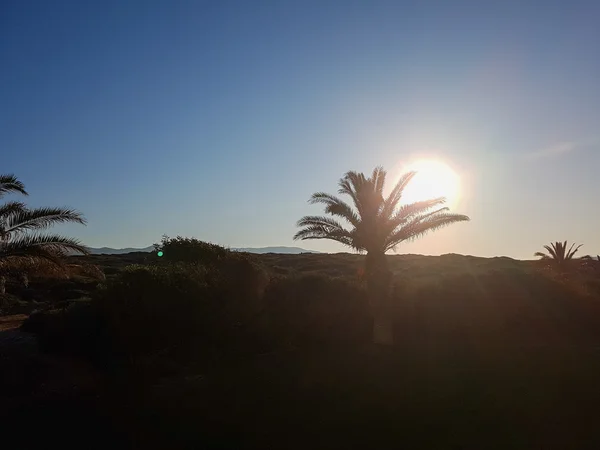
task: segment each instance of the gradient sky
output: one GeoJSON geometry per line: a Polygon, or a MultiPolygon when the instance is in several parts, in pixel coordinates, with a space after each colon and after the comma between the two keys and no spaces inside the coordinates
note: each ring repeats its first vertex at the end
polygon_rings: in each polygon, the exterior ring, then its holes
{"type": "Polygon", "coordinates": [[[592,1],[350,1],[222,1],[5,0],[0,3],[0,173],[15,173],[28,186],[30,206],[71,206],[82,210],[90,222],[87,227],[69,226],[57,228],[91,246],[142,247],[157,242],[162,234],[192,236],[229,246],[295,245],[323,251],[346,251],[335,243],[324,241],[294,243],[295,223],[302,215],[320,213],[320,207],[306,204],[312,191],[337,191],[337,180],[348,170],[369,171],[381,163],[396,177],[404,164],[423,156],[444,160],[460,174],[462,198],[455,209],[473,219],[398,248],[399,252],[434,254],[450,253],[527,258],[549,241],[566,239],[584,243],[583,253],[600,253],[600,25],[600,3],[592,1]]]}

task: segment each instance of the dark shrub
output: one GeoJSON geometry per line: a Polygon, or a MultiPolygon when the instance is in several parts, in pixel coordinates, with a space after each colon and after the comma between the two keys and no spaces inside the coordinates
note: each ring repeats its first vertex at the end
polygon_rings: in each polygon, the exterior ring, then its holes
{"type": "Polygon", "coordinates": [[[59,280],[44,284],[45,296],[55,301],[70,300],[86,294],[92,297],[92,302],[81,309],[69,308],[65,311],[33,317],[30,324],[50,350],[80,351],[86,349],[108,355],[113,362],[134,362],[156,358],[183,360],[189,357],[201,359],[207,355],[244,351],[252,348],[252,340],[248,339],[248,324],[263,309],[262,296],[270,278],[263,268],[247,255],[233,252],[194,240],[179,238],[171,241],[166,238],[162,242],[167,244],[166,254],[172,254],[171,261],[161,259],[160,264],[126,266],[99,288],[90,293],[84,284],[69,280],[59,280]],[[89,324],[94,316],[93,336],[85,331],[85,326],[78,328],[72,324],[80,316],[82,324],[89,324]],[[79,349],[67,344],[68,340],[85,342],[79,349]],[[172,259],[196,260],[199,256],[200,262],[177,262],[172,259]],[[96,335],[98,342],[92,342],[96,335]]]}
{"type": "Polygon", "coordinates": [[[156,250],[164,252],[161,258],[156,257],[155,262],[171,264],[193,264],[207,268],[206,273],[213,279],[218,276],[222,283],[228,286],[229,290],[235,291],[236,295],[241,293],[254,295],[261,295],[269,280],[269,276],[253,255],[247,253],[231,251],[218,245],[201,241],[194,238],[186,238],[179,236],[175,239],[164,236],[160,244],[155,244],[156,250]]]}
{"type": "Polygon", "coordinates": [[[348,280],[318,275],[304,275],[292,277],[274,279],[267,288],[265,296],[266,310],[260,321],[267,334],[279,345],[301,346],[319,344],[354,344],[369,341],[371,336],[372,320],[369,314],[366,292],[358,285],[348,280]]]}
{"type": "Polygon", "coordinates": [[[255,298],[263,295],[266,287],[270,281],[270,277],[263,267],[252,258],[245,254],[239,254],[232,252],[228,257],[222,258],[211,265],[208,274],[220,277],[221,281],[234,296],[255,298]]]}
{"type": "Polygon", "coordinates": [[[119,273],[120,273],[121,269],[117,267],[112,267],[108,266],[103,268],[103,271],[106,276],[115,275],[119,273]]]}
{"type": "Polygon", "coordinates": [[[96,295],[94,302],[107,326],[107,334],[112,342],[116,356],[127,359],[167,354],[183,358],[191,355],[200,358],[210,353],[238,351],[250,344],[246,338],[245,326],[261,309],[262,290],[268,281],[264,272],[246,260],[221,262],[219,268],[188,264],[175,264],[164,266],[130,266],[96,295]]]}
{"type": "Polygon", "coordinates": [[[43,300],[43,294],[36,289],[28,288],[20,286],[14,290],[15,294],[23,300],[26,301],[39,301],[43,300]]]}
{"type": "Polygon", "coordinates": [[[110,356],[111,349],[107,345],[106,327],[96,306],[90,300],[71,303],[66,309],[34,312],[29,317],[21,326],[22,331],[36,333],[39,346],[42,351],[46,351],[81,356],[99,363],[105,363],[110,356]]]}
{"type": "Polygon", "coordinates": [[[113,281],[96,295],[95,302],[108,329],[108,333],[117,356],[133,358],[147,354],[158,353],[186,343],[192,346],[200,334],[206,333],[206,324],[202,323],[218,305],[218,295],[208,284],[206,271],[202,268],[177,266],[159,267],[129,266],[113,281]]]}
{"type": "Polygon", "coordinates": [[[0,294],[0,312],[3,311],[8,311],[8,310],[19,302],[19,297],[16,296],[12,294],[6,293],[2,294],[1,292],[0,294]]]}
{"type": "Polygon", "coordinates": [[[179,236],[175,238],[170,238],[164,235],[160,244],[155,244],[155,252],[162,251],[163,255],[159,260],[169,262],[180,262],[210,264],[227,257],[233,252],[225,248],[218,245],[201,241],[195,238],[186,238],[179,236]]]}

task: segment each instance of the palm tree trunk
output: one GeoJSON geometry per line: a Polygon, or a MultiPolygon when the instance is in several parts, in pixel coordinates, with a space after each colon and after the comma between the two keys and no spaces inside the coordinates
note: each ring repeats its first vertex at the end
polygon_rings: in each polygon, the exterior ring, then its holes
{"type": "Polygon", "coordinates": [[[391,283],[391,274],[384,254],[378,254],[368,253],[366,259],[366,265],[367,287],[369,296],[369,300],[374,321],[373,324],[373,343],[385,345],[393,345],[393,324],[390,293],[391,283]]]}
{"type": "Polygon", "coordinates": [[[0,275],[0,294],[5,294],[6,292],[6,277],[2,275],[0,275]]]}

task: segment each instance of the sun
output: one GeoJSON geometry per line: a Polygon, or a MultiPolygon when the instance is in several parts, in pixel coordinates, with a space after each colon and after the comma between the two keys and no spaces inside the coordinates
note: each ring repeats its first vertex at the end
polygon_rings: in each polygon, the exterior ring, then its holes
{"type": "Polygon", "coordinates": [[[405,167],[403,172],[412,171],[418,172],[405,189],[402,199],[403,204],[440,197],[446,197],[447,201],[446,206],[451,207],[455,207],[459,199],[460,189],[460,178],[456,172],[447,164],[438,160],[422,159],[414,162],[405,167]]]}

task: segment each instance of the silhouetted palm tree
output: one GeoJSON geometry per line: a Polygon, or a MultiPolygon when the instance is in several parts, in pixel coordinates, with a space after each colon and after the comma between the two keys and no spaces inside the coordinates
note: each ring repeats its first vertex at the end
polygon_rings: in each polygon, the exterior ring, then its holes
{"type": "Polygon", "coordinates": [[[308,202],[325,204],[325,213],[335,217],[319,216],[307,216],[298,221],[297,225],[303,228],[295,234],[294,239],[327,239],[336,241],[361,252],[366,252],[365,275],[371,299],[374,303],[375,333],[381,327],[382,338],[374,337],[375,341],[391,341],[391,323],[388,309],[385,305],[389,292],[390,274],[385,254],[402,242],[415,239],[429,232],[454,223],[469,220],[468,216],[448,213],[448,207],[441,207],[446,202],[443,197],[410,203],[399,207],[403,191],[417,173],[412,171],[404,174],[385,198],[383,192],[387,173],[382,167],[376,167],[369,179],[362,173],[351,171],[346,173],[339,183],[338,193],[348,195],[352,201],[352,205],[332,195],[322,192],[314,193],[308,202]],[[335,219],[336,216],[344,220],[344,224],[335,219]]]}
{"type": "Polygon", "coordinates": [[[574,242],[567,251],[568,241],[558,242],[559,241],[544,246],[548,253],[536,252],[533,256],[539,257],[543,260],[550,260],[563,269],[568,263],[574,259],[574,256],[583,244],[581,244],[576,247],[574,242]]]}
{"type": "MultiPolygon", "coordinates": [[[[23,259],[42,259],[55,264],[60,264],[62,257],[71,252],[87,254],[88,250],[78,240],[58,235],[39,234],[39,231],[46,229],[56,224],[70,222],[85,224],[86,222],[81,213],[69,208],[40,208],[28,209],[25,204],[15,201],[11,201],[0,206],[0,269],[5,269],[23,259]]],[[[13,175],[0,175],[0,198],[6,193],[17,193],[28,195],[22,182],[13,175]]],[[[4,289],[5,279],[0,273],[0,294],[4,289]]]]}

